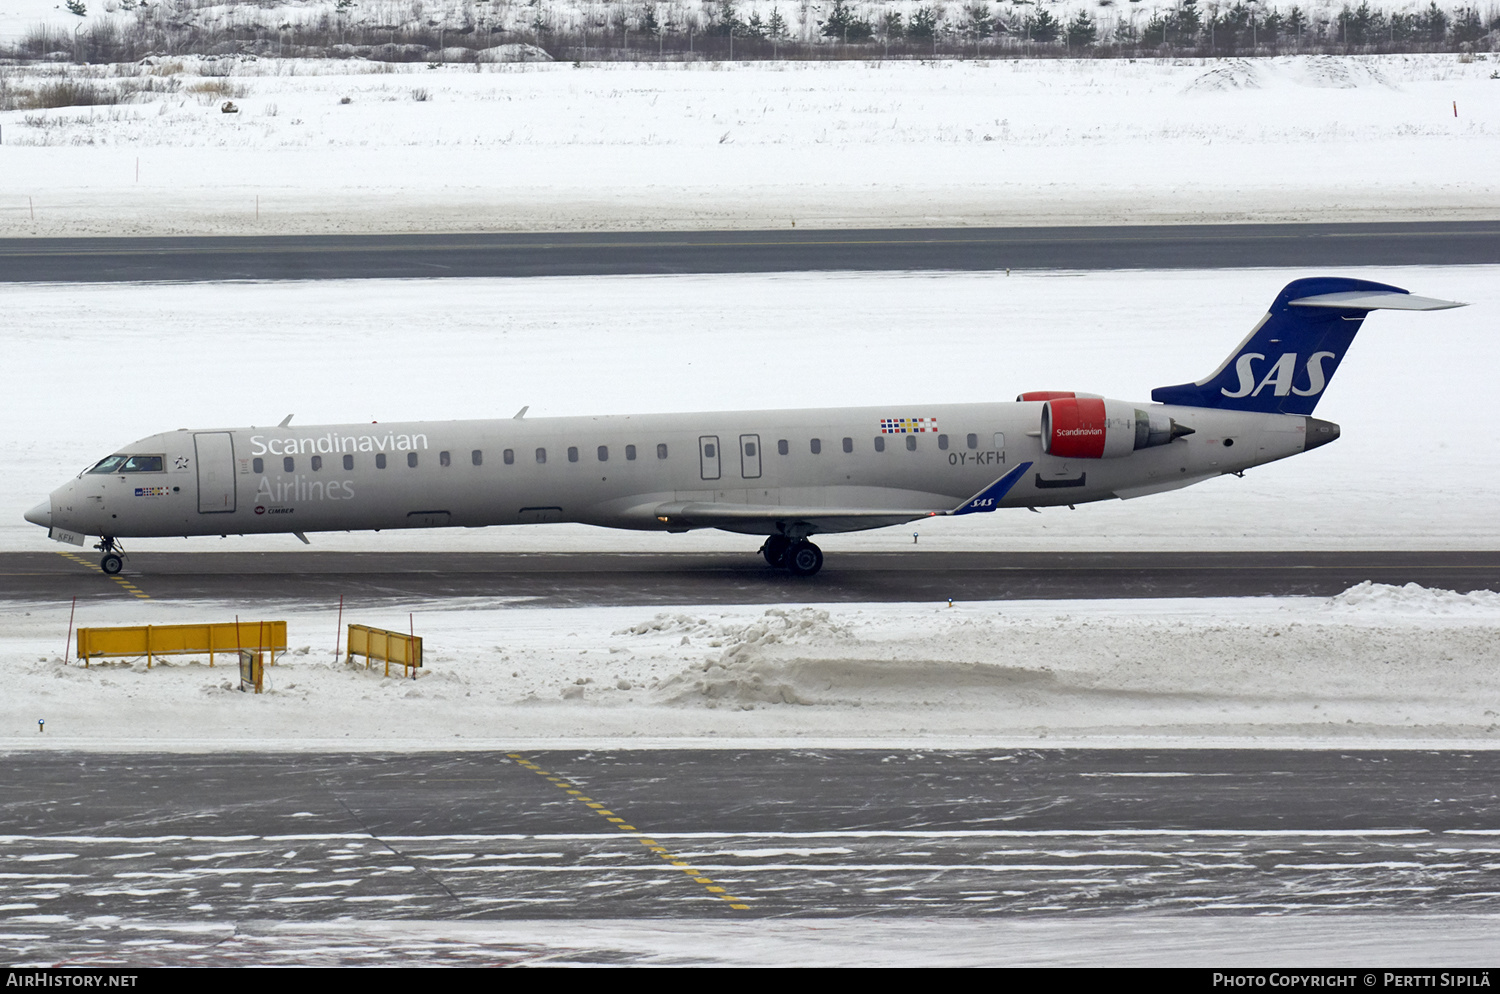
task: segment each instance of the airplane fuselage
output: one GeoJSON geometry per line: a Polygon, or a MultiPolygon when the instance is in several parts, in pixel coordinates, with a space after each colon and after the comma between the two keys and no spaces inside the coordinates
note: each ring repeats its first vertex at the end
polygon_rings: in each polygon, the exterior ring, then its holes
{"type": "MultiPolygon", "coordinates": [[[[892,519],[853,518],[801,527],[801,534],[858,529],[911,520],[920,509],[951,507],[1024,462],[1033,464],[996,506],[1007,507],[1067,505],[1161,492],[1294,455],[1310,447],[1305,416],[1143,404],[1136,405],[1192,428],[1192,434],[1113,458],[1065,458],[1043,451],[1040,402],[858,408],[185,430],[152,435],[116,451],[142,460],[84,472],[50,495],[51,528],[119,538],[578,522],[611,527],[673,531],[702,526],[662,508],[686,503],[790,508],[835,507],[893,511],[892,519]]],[[[755,534],[796,533],[773,515],[711,526],[755,534]]]]}

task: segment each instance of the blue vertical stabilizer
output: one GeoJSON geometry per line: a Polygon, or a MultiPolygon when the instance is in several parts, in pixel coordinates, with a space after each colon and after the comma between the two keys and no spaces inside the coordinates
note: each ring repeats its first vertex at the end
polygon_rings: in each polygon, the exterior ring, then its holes
{"type": "Polygon", "coordinates": [[[1377,308],[1433,310],[1453,303],[1413,297],[1400,288],[1363,280],[1333,277],[1294,280],[1281,291],[1263,319],[1220,367],[1202,381],[1153,389],[1152,400],[1162,403],[1209,408],[1305,415],[1311,414],[1368,312],[1377,308]]]}

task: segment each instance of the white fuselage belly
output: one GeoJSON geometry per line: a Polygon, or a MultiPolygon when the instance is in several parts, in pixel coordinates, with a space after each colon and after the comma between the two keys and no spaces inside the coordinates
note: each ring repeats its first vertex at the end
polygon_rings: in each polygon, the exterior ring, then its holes
{"type": "Polygon", "coordinates": [[[892,407],[175,431],[140,440],[129,451],[165,455],[162,472],[81,475],[51,495],[53,525],[86,534],[129,537],[498,525],[548,521],[582,522],[611,527],[673,530],[654,513],[664,503],[681,501],[797,507],[822,506],[902,510],[952,507],[1024,461],[1035,464],[999,505],[1013,507],[1075,504],[1161,490],[1277,460],[1305,450],[1305,417],[1151,405],[1196,433],[1118,458],[1058,458],[1044,453],[1038,433],[1040,402],[900,407],[936,422],[935,432],[881,434],[892,407]]]}

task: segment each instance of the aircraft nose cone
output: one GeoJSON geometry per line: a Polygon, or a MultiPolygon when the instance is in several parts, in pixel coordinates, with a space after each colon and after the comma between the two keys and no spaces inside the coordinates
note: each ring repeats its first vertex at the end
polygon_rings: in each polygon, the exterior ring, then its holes
{"type": "Polygon", "coordinates": [[[50,502],[44,502],[27,511],[24,516],[26,521],[47,528],[51,528],[51,515],[50,502]]]}

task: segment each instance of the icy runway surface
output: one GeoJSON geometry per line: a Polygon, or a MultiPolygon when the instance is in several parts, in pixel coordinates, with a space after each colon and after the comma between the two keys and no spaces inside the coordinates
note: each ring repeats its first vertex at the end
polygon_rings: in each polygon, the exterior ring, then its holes
{"type": "Polygon", "coordinates": [[[1180,743],[1275,744],[1334,747],[1435,744],[1485,746],[1500,738],[1500,593],[1465,594],[1364,584],[1336,597],[839,605],[791,608],[531,608],[503,601],[443,602],[412,606],[346,604],[343,619],[422,634],[427,665],[415,681],[346,663],[331,654],[339,633],[337,606],[259,605],[253,615],[230,603],[82,602],[76,626],[265,618],[286,620],[293,650],[267,671],[265,695],[240,694],[234,666],[191,657],[96,662],[88,668],[62,660],[70,606],[17,603],[0,622],[8,689],[0,703],[0,746],[30,749],[238,749],[250,742],[269,750],[502,748],[530,743],[687,742],[956,745],[1180,743]]]}
{"type": "MultiPolygon", "coordinates": [[[[151,88],[114,107],[0,112],[6,184],[0,195],[0,235],[203,234],[873,226],[1495,218],[1500,212],[1500,185],[1492,168],[1500,132],[1489,60],[1449,54],[1243,59],[1057,59],[885,63],[830,62],[443,66],[327,60],[161,58],[146,66],[70,68],[97,86],[151,88]],[[227,93],[240,112],[220,112],[227,93]]],[[[62,68],[29,66],[5,71],[13,91],[46,86],[62,68]]]]}
{"type": "MultiPolygon", "coordinates": [[[[8,286],[0,330],[9,376],[0,415],[25,429],[0,438],[0,548],[56,549],[23,515],[66,479],[132,440],[163,430],[275,424],[291,412],[297,424],[508,417],[529,404],[529,417],[1010,400],[1026,389],[1072,389],[1143,401],[1155,386],[1194,380],[1214,370],[1263,314],[1281,287],[1309,271],[802,274],[161,285],[8,286]]],[[[1467,430],[1500,362],[1492,318],[1500,301],[1500,266],[1339,270],[1472,306],[1438,313],[1376,313],[1369,317],[1315,413],[1344,427],[1338,442],[1272,465],[1164,495],[1033,513],[1007,511],[826,539],[825,551],[909,549],[915,529],[924,548],[969,550],[1463,549],[1500,547],[1500,435],[1467,430]]],[[[674,536],[548,525],[310,536],[318,549],[681,551],[754,549],[754,540],[713,531],[674,536]]],[[[291,536],[128,542],[133,550],[299,549],[291,536]]]]}
{"type": "Polygon", "coordinates": [[[207,965],[240,963],[527,962],[736,963],[757,949],[791,951],[822,938],[811,962],[854,963],[853,948],[885,940],[878,962],[1139,962],[1123,944],[1155,936],[1151,950],[1180,964],[1487,963],[1497,934],[1494,774],[1500,754],[1465,752],[1130,750],[608,750],[344,754],[10,754],[6,763],[0,859],[0,958],[20,963],[207,965]],[[1100,940],[1085,953],[1068,939],[1100,940]]]}

